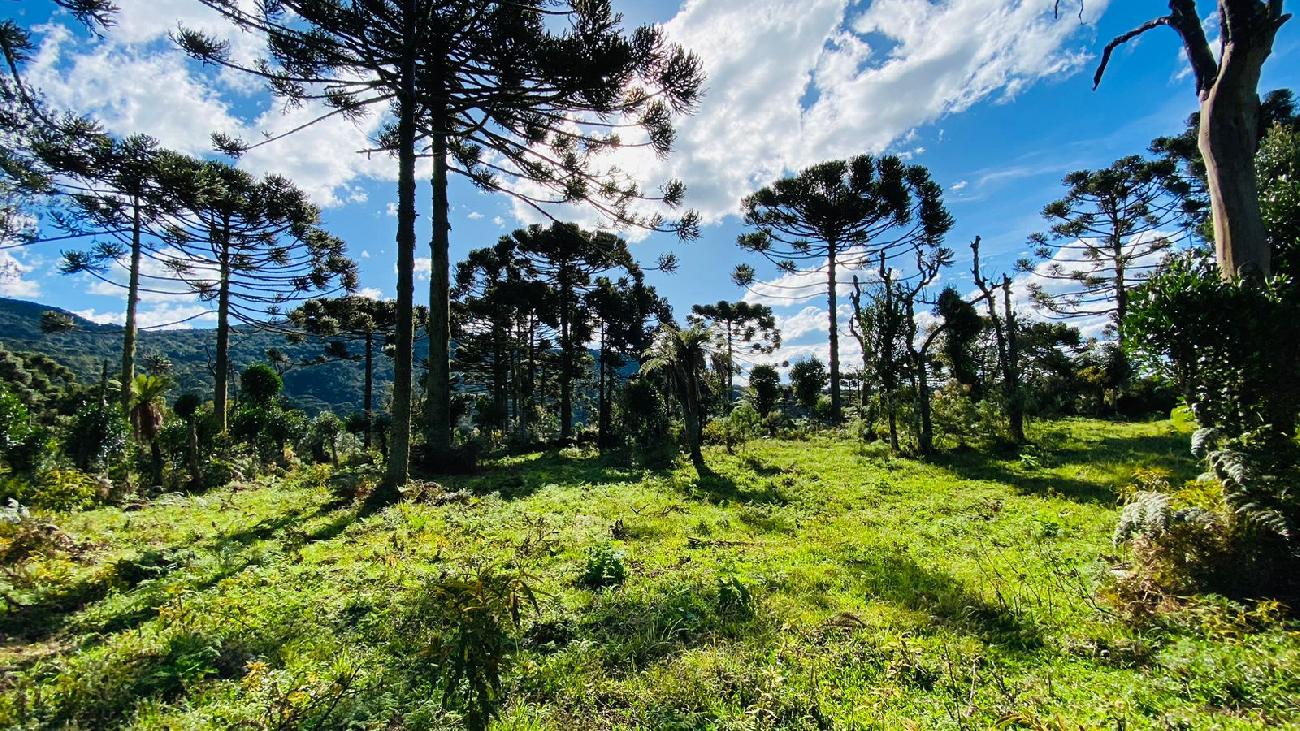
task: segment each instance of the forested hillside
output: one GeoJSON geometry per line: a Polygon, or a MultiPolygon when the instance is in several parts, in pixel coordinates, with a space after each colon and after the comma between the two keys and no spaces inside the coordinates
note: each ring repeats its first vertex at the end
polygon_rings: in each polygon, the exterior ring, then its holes
{"type": "MultiPolygon", "coordinates": [[[[314,338],[296,344],[278,332],[244,326],[233,328],[231,342],[232,360],[236,373],[253,363],[268,361],[267,350],[275,348],[288,358],[283,375],[285,394],[293,405],[312,414],[327,410],[348,414],[361,408],[364,370],[361,361],[339,360],[311,364],[323,354],[326,342],[314,338]]],[[[59,308],[14,299],[0,298],[0,346],[15,352],[29,351],[44,353],[72,369],[81,383],[97,383],[104,359],[108,360],[110,377],[115,377],[120,363],[122,327],[97,324],[67,312],[76,325],[72,331],[46,334],[41,329],[42,313],[59,308]]],[[[171,361],[170,378],[177,384],[174,393],[193,392],[210,395],[213,387],[212,360],[215,330],[202,328],[141,332],[139,345],[142,356],[161,354],[171,361]]],[[[381,399],[392,380],[391,359],[382,356],[375,361],[376,393],[381,399]]],[[[428,342],[421,338],[416,342],[417,358],[425,358],[428,342]]]]}

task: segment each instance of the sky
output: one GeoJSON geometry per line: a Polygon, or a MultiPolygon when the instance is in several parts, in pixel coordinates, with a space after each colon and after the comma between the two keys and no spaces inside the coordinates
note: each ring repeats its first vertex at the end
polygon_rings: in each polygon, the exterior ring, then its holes
{"type": "MultiPolygon", "coordinates": [[[[735,238],[746,230],[737,212],[742,196],[813,163],[861,154],[896,154],[930,169],[957,223],[945,243],[958,257],[941,282],[970,291],[970,240],[982,236],[985,272],[1007,271],[1028,252],[1027,235],[1046,228],[1040,209],[1064,193],[1060,179],[1072,170],[1103,167],[1120,157],[1143,152],[1154,137],[1179,132],[1197,101],[1177,35],[1161,27],[1118,50],[1100,89],[1092,90],[1092,74],[1105,41],[1163,11],[1158,0],[1089,0],[1054,17],[1048,0],[613,0],[628,25],[663,24],[669,37],[700,55],[708,77],[705,96],[693,115],[678,120],[675,148],[666,160],[631,152],[617,162],[650,190],[675,177],[687,183],[686,206],[700,211],[705,225],[698,240],[683,243],[668,235],[627,232],[636,256],[651,265],[664,252],[674,252],[682,263],[675,274],[651,273],[650,280],[683,317],[694,303],[745,298],[773,305],[783,330],[783,348],[764,361],[784,362],[810,353],[826,358],[828,322],[823,294],[810,288],[801,300],[769,296],[789,289],[742,290],[729,277],[738,262],[753,264],[761,282],[782,285],[824,279],[817,271],[785,281],[773,266],[737,247],[735,238]]],[[[122,0],[116,25],[96,38],[46,0],[0,3],[2,13],[33,30],[38,50],[27,75],[53,105],[94,116],[113,134],[148,133],[179,152],[209,156],[212,131],[253,138],[294,127],[310,118],[312,109],[285,110],[256,83],[236,73],[205,68],[187,60],[167,37],[180,23],[228,38],[237,57],[251,59],[261,52],[254,40],[225,26],[194,0],[122,0]]],[[[395,161],[362,154],[379,119],[319,125],[248,153],[237,163],[252,172],[286,174],[321,206],[324,227],[344,240],[360,266],[362,294],[391,298],[395,282],[395,161]]],[[[126,299],[115,287],[58,272],[59,244],[0,253],[0,295],[52,304],[101,322],[121,322],[126,299]]],[[[487,194],[452,180],[452,261],[537,218],[505,196],[487,194]]],[[[186,297],[150,293],[141,304],[142,325],[212,326],[206,306],[186,297]]],[[[1260,89],[1300,88],[1300,22],[1281,30],[1260,89]]],[[[420,300],[428,274],[428,184],[420,187],[420,300]]],[[[594,227],[602,222],[591,210],[558,212],[594,227]]],[[[852,367],[857,347],[841,342],[842,358],[852,367]]],[[[1209,26],[1214,3],[1201,2],[1209,26]]]]}

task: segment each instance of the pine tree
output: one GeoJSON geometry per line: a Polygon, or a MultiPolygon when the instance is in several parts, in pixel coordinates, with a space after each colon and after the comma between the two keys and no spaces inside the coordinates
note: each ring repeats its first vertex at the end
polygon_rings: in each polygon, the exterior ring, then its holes
{"type": "Polygon", "coordinates": [[[260,326],[268,319],[283,317],[286,305],[315,293],[350,292],[356,288],[356,264],[345,256],[344,243],[318,227],[319,212],[303,192],[281,177],[272,175],[259,179],[228,165],[210,161],[184,161],[168,167],[168,183],[178,192],[180,210],[164,235],[168,247],[164,264],[197,296],[216,305],[217,325],[214,365],[214,412],[223,432],[226,426],[232,320],[260,326]]]}
{"type": "Polygon", "coordinates": [[[584,299],[596,284],[595,277],[613,271],[630,271],[636,266],[624,240],[610,233],[586,231],[573,224],[555,223],[548,227],[536,225],[512,233],[519,254],[528,264],[530,272],[548,285],[552,292],[556,316],[560,354],[560,439],[571,438],[573,426],[573,383],[578,374],[579,351],[589,339],[592,332],[591,314],[584,299]]]}
{"type": "MultiPolygon", "coordinates": [[[[433,160],[433,217],[427,440],[432,454],[450,448],[449,293],[450,289],[448,173],[460,173],[484,189],[506,191],[539,210],[545,203],[593,201],[619,223],[672,230],[687,238],[697,235],[697,216],[689,212],[673,223],[638,211],[637,204],[655,200],[673,207],[680,204],[684,188],[672,181],[657,195],[646,196],[619,171],[600,165],[599,153],[622,147],[647,145],[664,155],[672,144],[672,114],[689,111],[700,91],[702,76],[697,58],[666,42],[660,28],[643,28],[624,36],[606,0],[560,3],[543,0],[280,0],[250,12],[225,0],[200,0],[240,26],[268,37],[272,61],[242,69],[266,79],[273,90],[293,102],[317,102],[329,108],[321,117],[364,115],[372,106],[389,107],[396,120],[379,139],[379,147],[398,157],[398,332],[396,348],[392,451],[384,489],[376,494],[377,501],[391,501],[408,478],[411,425],[416,146],[419,139],[427,140],[433,160]],[[625,141],[619,132],[638,130],[645,136],[625,141]]],[[[183,30],[177,38],[197,58],[236,67],[222,43],[197,31],[183,30]]],[[[222,140],[232,152],[249,147],[238,140],[222,140]]]]}
{"type": "MultiPolygon", "coordinates": [[[[374,422],[373,386],[376,345],[381,349],[391,340],[397,324],[396,308],[393,302],[353,295],[334,298],[312,298],[288,313],[288,322],[304,334],[329,340],[324,353],[316,362],[332,360],[361,360],[364,364],[364,379],[362,408],[364,423],[364,447],[370,449],[374,422]],[[352,348],[360,345],[361,353],[356,353],[352,348]]],[[[300,334],[290,340],[301,339],[300,334]]]]}
{"type": "Polygon", "coordinates": [[[1029,240],[1040,263],[1036,266],[1027,259],[1018,262],[1018,268],[1044,281],[1031,281],[1028,289],[1035,304],[1052,316],[1065,319],[1106,316],[1121,348],[1125,343],[1124,325],[1130,290],[1162,264],[1164,254],[1182,238],[1189,223],[1182,205],[1184,186],[1174,176],[1170,161],[1129,156],[1104,169],[1075,171],[1065,177],[1066,196],[1043,207],[1043,217],[1051,224],[1049,232],[1034,234],[1029,240]]]}
{"type": "MultiPolygon", "coordinates": [[[[954,223],[943,205],[942,191],[922,165],[906,166],[897,156],[858,156],[853,159],[820,163],[753,193],[742,202],[746,224],[757,230],[738,238],[741,248],[760,254],[777,265],[781,271],[792,275],[813,266],[813,271],[824,271],[829,323],[830,357],[831,418],[838,423],[842,417],[838,336],[838,268],[860,269],[873,263],[882,254],[887,258],[908,255],[919,247],[935,248],[954,223]]],[[[742,287],[754,284],[754,269],[742,264],[733,277],[742,287]]]]}
{"type": "Polygon", "coordinates": [[[712,305],[696,305],[692,307],[693,316],[706,324],[714,333],[724,360],[726,375],[725,411],[730,412],[735,400],[734,376],[737,372],[735,349],[738,343],[754,354],[769,354],[780,347],[780,334],[772,309],[766,305],[742,301],[732,302],[720,301],[712,305]]]}

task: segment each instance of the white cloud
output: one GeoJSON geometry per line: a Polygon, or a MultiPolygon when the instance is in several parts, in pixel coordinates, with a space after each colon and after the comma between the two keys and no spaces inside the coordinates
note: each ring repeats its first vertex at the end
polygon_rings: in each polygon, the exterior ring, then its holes
{"type": "Polygon", "coordinates": [[[359,297],[375,300],[383,300],[387,299],[381,289],[372,287],[370,288],[361,288],[354,294],[359,297]]]}
{"type": "Polygon", "coordinates": [[[963,190],[968,187],[969,183],[967,180],[960,180],[953,184],[949,189],[956,192],[963,190]]]}
{"type": "MultiPolygon", "coordinates": [[[[741,197],[785,174],[823,160],[890,150],[915,141],[917,128],[987,100],[1008,100],[1033,83],[1074,73],[1090,55],[1072,42],[1083,28],[1075,17],[1054,19],[1050,3],[1015,0],[876,0],[866,7],[843,0],[689,0],[664,27],[670,37],[699,54],[708,77],[706,95],[695,115],[678,120],[674,154],[661,160],[645,149],[620,151],[614,160],[648,187],[676,177],[687,183],[686,205],[699,209],[707,225],[736,212],[741,197]]],[[[1084,20],[1090,24],[1104,11],[1107,0],[1087,4],[1084,20]]],[[[537,215],[518,203],[513,210],[520,221],[533,221],[537,215]]],[[[925,145],[915,144],[899,154],[917,158],[925,153],[925,145]]],[[[588,211],[583,222],[594,223],[599,219],[588,211]]]]}
{"type": "Polygon", "coordinates": [[[484,218],[484,214],[477,211],[472,211],[466,216],[470,220],[479,220],[484,218]]]}
{"type": "MultiPolygon", "coordinates": [[[[235,59],[247,61],[259,55],[260,43],[255,36],[237,31],[213,13],[188,0],[124,1],[117,22],[98,40],[78,41],[65,25],[49,25],[38,28],[42,41],[27,74],[56,107],[88,114],[101,122],[108,131],[119,135],[148,134],[167,147],[193,156],[211,153],[210,135],[217,131],[255,143],[308,124],[326,110],[317,102],[289,109],[261,94],[253,112],[238,111],[234,102],[261,87],[248,76],[235,71],[201,71],[164,36],[181,24],[206,31],[229,43],[235,59]]],[[[280,173],[294,182],[323,207],[364,202],[369,196],[353,182],[362,177],[389,179],[396,173],[387,155],[362,155],[382,120],[373,113],[355,123],[338,117],[315,123],[280,140],[248,151],[237,164],[253,174],[280,173]]]]}
{"type": "MultiPolygon", "coordinates": [[[[160,330],[175,329],[189,329],[202,325],[209,325],[216,322],[216,314],[208,306],[196,303],[167,303],[142,307],[137,312],[137,323],[139,328],[160,330]]],[[[101,324],[123,325],[125,317],[124,311],[110,312],[100,312],[92,308],[72,312],[85,319],[101,324]]]]}
{"type": "Polygon", "coordinates": [[[396,202],[388,202],[385,209],[385,214],[390,217],[397,217],[398,213],[398,206],[396,202]]]}
{"type": "Polygon", "coordinates": [[[40,296],[41,287],[39,282],[27,277],[35,270],[35,266],[4,250],[0,250],[0,296],[24,299],[33,299],[40,296]]]}

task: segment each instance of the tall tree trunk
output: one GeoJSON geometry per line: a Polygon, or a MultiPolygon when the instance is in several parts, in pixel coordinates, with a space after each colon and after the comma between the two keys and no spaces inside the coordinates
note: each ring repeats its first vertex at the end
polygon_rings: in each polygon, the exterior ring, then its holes
{"type": "Polygon", "coordinates": [[[373,414],[373,332],[367,332],[365,336],[365,363],[364,386],[364,429],[363,444],[365,449],[369,450],[372,444],[373,414]]]}
{"type": "Polygon", "coordinates": [[[449,237],[450,225],[447,184],[448,125],[446,113],[437,116],[432,152],[433,162],[432,186],[433,199],[429,320],[429,360],[426,409],[427,429],[426,435],[429,457],[436,461],[451,450],[451,423],[450,338],[449,237]]]}
{"type": "Polygon", "coordinates": [[[569,295],[566,282],[562,279],[560,284],[562,297],[560,310],[561,342],[560,403],[561,439],[566,440],[572,436],[572,385],[574,365],[571,312],[569,306],[569,295]]]}
{"type": "Polygon", "coordinates": [[[1003,325],[1006,331],[1005,338],[1004,392],[1011,438],[1017,445],[1027,442],[1024,430],[1024,395],[1021,393],[1017,325],[1011,302],[1011,280],[1009,275],[1004,275],[1003,284],[1003,325]]]}
{"type": "Polygon", "coordinates": [[[602,449],[608,448],[609,444],[610,415],[609,410],[609,398],[607,390],[607,369],[606,326],[602,321],[601,328],[601,340],[598,364],[598,446],[602,449]]]}
{"type": "Polygon", "coordinates": [[[1270,252],[1261,215],[1254,162],[1257,145],[1259,101],[1257,90],[1263,62],[1271,52],[1271,35],[1267,45],[1249,45],[1234,41],[1226,45],[1217,80],[1202,96],[1198,146],[1205,162],[1208,179],[1217,259],[1224,279],[1268,275],[1271,270],[1270,252]]]}
{"type": "Polygon", "coordinates": [[[227,412],[228,382],[230,368],[229,353],[230,327],[229,314],[230,304],[231,256],[230,227],[228,217],[222,220],[222,228],[220,234],[220,276],[218,300],[215,366],[214,412],[218,420],[219,431],[223,433],[227,430],[228,416],[227,412]]]}
{"type": "Polygon", "coordinates": [[[829,326],[829,369],[831,393],[831,422],[838,425],[841,421],[841,399],[840,372],[837,303],[837,245],[833,241],[828,243],[827,295],[829,326]]]}
{"type": "Polygon", "coordinates": [[[734,358],[733,327],[731,321],[726,321],[727,352],[726,361],[727,368],[726,397],[724,401],[726,407],[726,411],[729,415],[733,409],[734,405],[735,392],[734,387],[734,358]]]}
{"type": "Polygon", "coordinates": [[[131,406],[130,384],[134,378],[137,334],[137,310],[139,299],[140,268],[142,243],[140,234],[142,229],[139,197],[135,195],[132,199],[132,236],[127,304],[123,340],[121,380],[121,400],[124,413],[129,413],[131,406]]]}
{"type": "Polygon", "coordinates": [[[413,366],[414,314],[413,310],[414,266],[416,241],[415,224],[415,185],[416,37],[415,0],[402,0],[402,9],[405,40],[400,65],[397,141],[399,168],[398,195],[396,318],[391,439],[388,443],[389,458],[384,482],[375,495],[375,500],[382,503],[396,501],[409,479],[413,366]]]}

